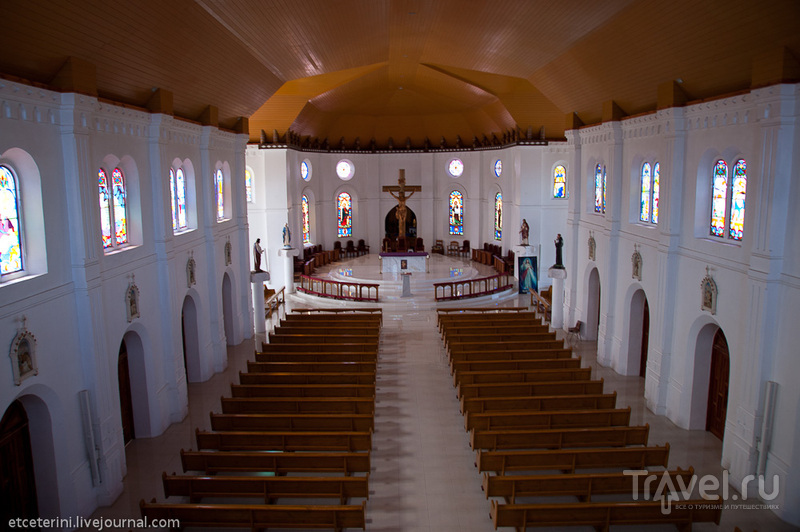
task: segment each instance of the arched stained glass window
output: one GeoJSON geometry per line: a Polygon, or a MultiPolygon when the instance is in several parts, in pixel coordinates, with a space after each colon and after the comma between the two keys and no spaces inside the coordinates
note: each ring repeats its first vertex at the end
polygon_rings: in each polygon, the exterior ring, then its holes
{"type": "Polygon", "coordinates": [[[725,228],[728,183],[727,172],[727,165],[724,160],[719,160],[714,164],[713,179],[710,235],[724,238],[725,228]]]}
{"type": "Polygon", "coordinates": [[[216,194],[217,214],[217,220],[220,221],[225,218],[224,205],[224,178],[223,173],[221,169],[217,169],[215,173],[215,178],[214,178],[216,194]]]}
{"type": "Polygon", "coordinates": [[[113,243],[111,233],[110,199],[111,193],[106,172],[101,168],[98,172],[99,202],[100,212],[101,232],[103,247],[108,248],[113,247],[113,243]]]}
{"type": "Polygon", "coordinates": [[[124,176],[119,168],[115,168],[112,172],[113,210],[116,244],[120,245],[128,242],[127,210],[126,199],[126,192],[124,176]]]}
{"type": "Polygon", "coordinates": [[[734,164],[732,183],[731,206],[729,237],[740,242],[743,236],[744,225],[745,205],[747,174],[745,160],[741,159],[734,164]]]}
{"type": "Polygon", "coordinates": [[[652,181],[651,166],[649,162],[645,162],[642,166],[640,184],[641,187],[640,216],[641,221],[649,222],[651,214],[651,191],[652,181]]]}
{"type": "Polygon", "coordinates": [[[495,236],[495,240],[502,240],[502,212],[503,208],[502,203],[502,195],[499,191],[495,197],[494,222],[495,236]]]}
{"type": "Polygon", "coordinates": [[[450,193],[449,208],[449,216],[450,224],[449,235],[463,235],[463,194],[459,191],[455,190],[450,193]]]}
{"type": "Polygon", "coordinates": [[[604,197],[603,174],[602,167],[598,164],[595,169],[595,212],[600,213],[604,212],[603,208],[604,204],[604,197]]]}
{"type": "Polygon", "coordinates": [[[338,233],[338,237],[348,237],[352,236],[352,202],[351,197],[347,192],[343,192],[338,195],[337,199],[338,233]]]}
{"type": "Polygon", "coordinates": [[[177,229],[178,231],[185,230],[188,226],[186,206],[186,180],[184,172],[182,168],[176,169],[175,192],[177,212],[175,212],[177,229]]]}
{"type": "Polygon", "coordinates": [[[651,219],[652,223],[656,224],[658,223],[659,205],[660,179],[660,163],[656,162],[654,165],[653,175],[652,196],[652,214],[651,219]]]}
{"type": "Polygon", "coordinates": [[[606,213],[606,203],[607,183],[607,179],[606,168],[604,165],[602,171],[603,176],[602,181],[602,213],[606,213]]]}
{"type": "Polygon", "coordinates": [[[23,270],[20,217],[20,207],[17,183],[14,175],[8,167],[0,165],[0,274],[5,275],[23,270]]]}
{"type": "Polygon", "coordinates": [[[307,196],[303,194],[301,202],[302,216],[302,221],[303,243],[306,244],[310,243],[310,233],[309,210],[309,201],[307,196]]]}
{"type": "Polygon", "coordinates": [[[245,177],[246,199],[247,202],[253,202],[252,176],[252,172],[247,168],[245,171],[245,177]]]}
{"type": "Polygon", "coordinates": [[[564,165],[557,165],[554,170],[553,198],[566,198],[566,171],[564,165]]]}
{"type": "Polygon", "coordinates": [[[170,186],[171,206],[172,222],[173,228],[173,232],[177,231],[177,227],[176,196],[175,184],[176,178],[174,169],[170,168],[169,172],[170,186]]]}

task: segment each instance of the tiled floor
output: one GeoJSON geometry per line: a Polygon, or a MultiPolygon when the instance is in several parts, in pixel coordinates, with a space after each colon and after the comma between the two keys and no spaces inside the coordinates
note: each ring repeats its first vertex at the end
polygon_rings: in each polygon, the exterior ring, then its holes
{"type": "MultiPolygon", "coordinates": [[[[494,529],[488,517],[490,503],[482,493],[480,476],[474,466],[475,454],[471,452],[436,323],[436,314],[430,282],[448,279],[452,275],[467,276],[492,274],[488,268],[463,260],[432,256],[430,274],[414,274],[413,298],[401,298],[397,281],[379,274],[375,255],[340,262],[316,273],[321,276],[330,271],[333,278],[352,268],[352,277],[382,281],[381,293],[384,322],[378,368],[375,428],[369,500],[367,504],[367,530],[378,532],[482,532],[494,529]]],[[[161,484],[161,472],[181,472],[178,450],[194,448],[194,428],[209,428],[209,411],[219,411],[219,396],[230,394],[229,385],[255,349],[252,340],[229,349],[229,367],[205,383],[189,385],[189,415],[157,438],[133,441],[127,448],[128,473],[123,494],[111,507],[98,509],[93,517],[139,517],[139,499],[165,501],[161,484]]],[[[670,442],[670,468],[694,466],[698,474],[720,474],[721,442],[708,432],[680,430],[665,417],[655,416],[644,407],[643,394],[644,380],[637,377],[624,377],[597,365],[595,344],[584,341],[577,350],[585,365],[593,367],[593,378],[604,377],[606,391],[618,391],[618,407],[632,406],[632,424],[650,423],[650,444],[659,445],[670,442]]],[[[782,522],[767,510],[725,510],[721,525],[696,524],[695,531],[732,531],[736,525],[744,532],[783,532],[797,529],[782,522]]],[[[459,306],[525,306],[527,296],[512,295],[455,303],[459,306]]],[[[316,300],[300,294],[287,297],[287,307],[338,306],[342,303],[316,300]]],[[[672,527],[646,527],[647,531],[676,530],[672,527]]],[[[617,530],[641,531],[641,527],[621,527],[617,530]]],[[[593,530],[576,526],[567,530],[593,530]]]]}

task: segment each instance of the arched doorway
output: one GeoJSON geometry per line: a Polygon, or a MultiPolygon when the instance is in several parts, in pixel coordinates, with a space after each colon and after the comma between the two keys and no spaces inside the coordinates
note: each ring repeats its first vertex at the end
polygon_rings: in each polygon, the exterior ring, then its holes
{"type": "MultiPolygon", "coordinates": [[[[394,206],[388,213],[385,218],[385,236],[390,239],[393,240],[397,238],[399,234],[399,223],[396,216],[397,206],[394,206]]],[[[417,237],[417,218],[413,210],[407,207],[406,228],[406,237],[417,237]]]]}
{"type": "Polygon", "coordinates": [[[37,495],[34,472],[28,417],[24,407],[20,401],[14,401],[8,408],[0,421],[0,518],[2,523],[8,523],[10,519],[21,518],[39,518],[37,495]]]}
{"type": "Polygon", "coordinates": [[[600,304],[601,288],[599,274],[597,268],[593,268],[589,275],[587,293],[586,340],[597,340],[599,327],[600,315],[600,304]]]}
{"type": "Polygon", "coordinates": [[[201,373],[199,345],[197,310],[193,298],[187,294],[184,300],[181,315],[183,353],[187,382],[200,382],[202,377],[201,373]]]}
{"type": "Polygon", "coordinates": [[[124,444],[127,445],[131,440],[135,439],[135,427],[132,396],[131,392],[130,373],[126,343],[124,339],[121,343],[118,358],[118,376],[120,403],[121,417],[124,444]]]}
{"type": "Polygon", "coordinates": [[[625,373],[628,375],[638,375],[643,378],[646,373],[646,367],[649,343],[649,304],[646,296],[643,290],[639,289],[634,294],[631,300],[629,322],[629,334],[627,368],[625,373]]]}
{"type": "Polygon", "coordinates": [[[711,360],[706,421],[706,429],[720,439],[724,437],[728,397],[729,370],[730,366],[728,345],[724,334],[720,328],[714,336],[711,351],[711,360]]]}
{"type": "Polygon", "coordinates": [[[229,275],[226,272],[223,277],[222,288],[222,302],[224,329],[227,345],[235,345],[233,321],[232,287],[232,283],[229,275]]]}

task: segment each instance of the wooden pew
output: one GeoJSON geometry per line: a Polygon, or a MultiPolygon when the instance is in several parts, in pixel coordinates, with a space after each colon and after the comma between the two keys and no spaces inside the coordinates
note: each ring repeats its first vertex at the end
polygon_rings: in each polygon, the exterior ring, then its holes
{"type": "Polygon", "coordinates": [[[271,384],[275,385],[290,384],[306,384],[310,385],[325,384],[375,384],[375,372],[324,373],[276,372],[263,373],[249,372],[245,373],[239,372],[239,378],[240,384],[247,385],[264,385],[271,384]]]}
{"type": "MultiPolygon", "coordinates": [[[[636,477],[619,472],[609,473],[537,475],[492,475],[484,473],[483,477],[482,488],[487,497],[502,497],[507,503],[514,504],[517,498],[526,497],[571,496],[577,497],[583,502],[590,502],[593,495],[620,494],[631,494],[634,481],[638,483],[638,493],[644,493],[645,475],[636,477]]],[[[691,466],[688,470],[659,471],[649,473],[658,476],[660,482],[663,475],[669,475],[673,486],[678,486],[677,481],[679,477],[687,487],[693,474],[694,470],[691,466]]]]}
{"type": "Polygon", "coordinates": [[[379,339],[376,335],[367,334],[359,335],[333,335],[311,334],[281,334],[278,329],[278,333],[269,333],[269,344],[311,344],[315,345],[322,344],[372,344],[377,346],[379,339]]]}
{"type": "Polygon", "coordinates": [[[533,396],[542,395],[571,395],[600,394],[603,390],[603,379],[598,380],[570,381],[535,382],[527,383],[493,384],[463,384],[458,387],[458,398],[487,397],[520,396],[527,395],[533,396]]]}
{"type": "Polygon", "coordinates": [[[466,361],[499,361],[522,360],[551,359],[553,358],[566,359],[572,358],[572,351],[561,346],[557,348],[543,349],[503,350],[499,349],[469,350],[457,351],[458,352],[451,351],[449,355],[451,367],[455,362],[466,361]]]}
{"type": "Polygon", "coordinates": [[[552,381],[581,381],[590,380],[592,369],[588,367],[584,368],[544,369],[511,371],[507,370],[490,370],[468,371],[459,373],[457,385],[503,383],[547,382],[552,381]]]}
{"type": "Polygon", "coordinates": [[[449,346],[452,344],[462,345],[492,343],[512,344],[527,343],[552,342],[557,341],[555,333],[545,332],[509,332],[494,334],[490,333],[453,335],[451,340],[445,343],[449,346]]]}
{"type": "Polygon", "coordinates": [[[336,373],[355,372],[353,373],[368,372],[375,373],[377,364],[374,362],[272,362],[261,362],[247,361],[247,372],[256,373],[283,372],[307,372],[320,373],[327,372],[336,373]]]}
{"type": "Polygon", "coordinates": [[[314,353],[331,353],[335,354],[342,353],[359,353],[364,352],[371,353],[377,356],[378,344],[374,342],[366,343],[348,343],[344,344],[328,343],[329,344],[277,343],[272,344],[262,343],[262,351],[255,353],[303,353],[307,352],[314,353]]]}
{"type": "Polygon", "coordinates": [[[507,360],[499,361],[456,361],[451,364],[451,374],[454,375],[454,383],[458,383],[458,373],[466,371],[502,370],[507,371],[534,370],[551,369],[577,368],[581,367],[582,358],[578,357],[576,358],[562,358],[507,360]]]}
{"type": "Polygon", "coordinates": [[[380,335],[380,326],[376,324],[368,326],[360,326],[343,323],[337,326],[331,325],[318,326],[309,324],[301,326],[287,325],[283,325],[275,328],[275,334],[304,335],[310,334],[321,335],[369,335],[377,337],[380,335]]]}
{"type": "Polygon", "coordinates": [[[722,508],[720,497],[709,500],[696,500],[682,501],[680,505],[673,504],[670,512],[664,514],[661,501],[605,502],[549,504],[501,504],[492,500],[490,513],[495,529],[500,526],[505,527],[516,527],[519,531],[531,527],[592,526],[601,531],[608,531],[610,526],[621,525],[644,525],[673,524],[683,531],[690,531],[692,523],[701,522],[712,522],[719,524],[722,508]]]}
{"type": "Polygon", "coordinates": [[[477,413],[488,412],[525,410],[554,410],[593,409],[613,409],[616,405],[616,391],[610,394],[564,395],[540,396],[517,396],[495,397],[461,398],[461,412],[467,417],[477,413]]]}
{"type": "Polygon", "coordinates": [[[277,385],[243,385],[231,384],[232,397],[375,397],[375,384],[366,385],[330,384],[309,385],[299,384],[277,385]]]}
{"type": "Polygon", "coordinates": [[[312,452],[300,453],[229,451],[186,451],[182,449],[180,453],[183,472],[196,471],[210,474],[225,473],[269,472],[279,475],[294,473],[308,473],[323,474],[334,473],[348,475],[370,472],[370,452],[312,452]]]}
{"type": "Polygon", "coordinates": [[[191,503],[199,502],[204,498],[260,498],[266,504],[282,498],[303,498],[338,499],[340,504],[346,504],[349,498],[368,498],[368,475],[356,477],[271,477],[225,476],[181,476],[162,473],[162,481],[165,497],[180,496],[188,497],[191,503]]]}
{"type": "Polygon", "coordinates": [[[494,472],[498,474],[504,474],[509,471],[558,470],[571,473],[578,469],[618,469],[622,468],[633,469],[643,469],[654,466],[667,467],[669,452],[669,443],[664,446],[592,449],[493,451],[478,450],[476,464],[480,472],[494,472]]]}
{"type": "Polygon", "coordinates": [[[490,325],[471,323],[442,323],[442,338],[455,337],[462,335],[485,335],[489,336],[494,335],[508,334],[527,333],[546,334],[555,336],[555,331],[550,332],[548,326],[535,323],[530,323],[518,321],[510,324],[506,323],[502,324],[490,325]]]}
{"type": "Polygon", "coordinates": [[[502,343],[491,340],[477,341],[465,341],[461,338],[448,343],[448,349],[452,357],[453,353],[465,351],[532,351],[548,349],[564,349],[564,340],[545,340],[503,341],[502,343]]]}
{"type": "Polygon", "coordinates": [[[519,322],[535,324],[541,324],[541,320],[539,320],[534,312],[527,311],[513,312],[492,312],[470,313],[442,313],[440,308],[437,318],[437,323],[441,332],[443,324],[458,323],[470,323],[483,326],[499,324],[500,325],[515,322],[519,322]]]}
{"type": "Polygon", "coordinates": [[[321,528],[339,531],[345,528],[358,528],[365,529],[365,501],[360,505],[239,505],[235,504],[223,505],[148,503],[141,499],[140,504],[140,514],[149,520],[162,519],[177,519],[183,527],[245,528],[255,530],[273,528],[321,528]]]}
{"type": "Polygon", "coordinates": [[[629,425],[631,409],[628,407],[623,409],[596,409],[547,411],[533,410],[501,411],[478,413],[472,413],[469,417],[465,417],[465,430],[533,429],[571,427],[594,427],[625,426],[629,425]]]}
{"type": "Polygon", "coordinates": [[[374,427],[374,414],[299,414],[295,413],[283,414],[220,414],[210,413],[211,429],[215,431],[356,431],[363,432],[372,431],[374,427]]]}
{"type": "Polygon", "coordinates": [[[649,424],[642,426],[624,426],[546,429],[538,430],[472,430],[470,434],[470,443],[473,450],[482,449],[494,451],[499,450],[522,449],[543,449],[621,447],[625,447],[633,445],[647,445],[649,433],[649,424]]]}
{"type": "Polygon", "coordinates": [[[367,451],[371,450],[371,432],[257,432],[231,431],[209,432],[196,429],[196,438],[198,449],[228,451],[265,450],[286,452],[291,451],[335,451],[346,452],[367,451]]]}
{"type": "MultiPolygon", "coordinates": [[[[265,352],[257,352],[255,355],[256,362],[321,362],[325,363],[336,362],[364,362],[375,363],[377,360],[377,349],[371,347],[360,352],[355,352],[344,350],[340,352],[333,351],[329,352],[321,351],[309,350],[308,346],[292,346],[301,349],[272,350],[265,352]]],[[[287,345],[284,347],[291,347],[287,345]]]]}
{"type": "Polygon", "coordinates": [[[246,398],[223,398],[221,400],[221,409],[223,414],[254,414],[277,413],[318,414],[330,413],[373,414],[375,401],[373,397],[351,397],[347,398],[339,397],[268,397],[246,398]]]}

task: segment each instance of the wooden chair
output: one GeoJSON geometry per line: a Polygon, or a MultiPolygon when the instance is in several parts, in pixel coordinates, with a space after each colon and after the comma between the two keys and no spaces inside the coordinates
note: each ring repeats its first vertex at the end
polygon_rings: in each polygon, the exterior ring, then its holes
{"type": "Polygon", "coordinates": [[[424,247],[423,238],[419,237],[415,239],[417,240],[416,241],[413,249],[417,252],[424,252],[424,247]]]}
{"type": "Polygon", "coordinates": [[[431,249],[431,253],[435,253],[444,254],[444,247],[443,240],[441,240],[437,239],[431,249]]]}
{"type": "Polygon", "coordinates": [[[581,333],[582,321],[578,320],[575,326],[568,329],[567,343],[573,348],[577,347],[580,342],[581,338],[581,333]]]}
{"type": "Polygon", "coordinates": [[[457,241],[451,241],[448,246],[447,250],[447,254],[450,255],[459,255],[460,253],[460,249],[461,249],[457,241]]]}
{"type": "Polygon", "coordinates": [[[471,251],[470,246],[470,241],[468,240],[464,240],[460,249],[460,254],[462,254],[465,258],[469,258],[470,256],[471,251]]]}
{"type": "Polygon", "coordinates": [[[352,240],[348,240],[346,246],[345,251],[345,255],[348,256],[353,257],[351,256],[356,256],[356,252],[357,253],[352,240]]]}
{"type": "Polygon", "coordinates": [[[358,244],[356,250],[358,254],[369,254],[369,246],[366,245],[364,239],[359,239],[358,244]]]}

